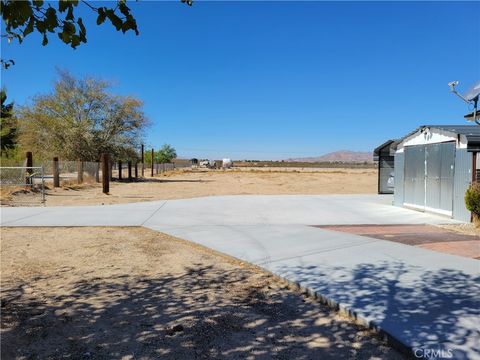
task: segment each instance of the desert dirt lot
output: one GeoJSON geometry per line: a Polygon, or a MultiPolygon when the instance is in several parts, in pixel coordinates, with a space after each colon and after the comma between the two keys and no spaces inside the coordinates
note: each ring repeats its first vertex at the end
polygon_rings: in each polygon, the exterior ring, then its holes
{"type": "MultiPolygon", "coordinates": [[[[123,203],[169,199],[177,199],[216,195],[275,194],[348,194],[375,193],[377,189],[377,169],[297,169],[247,169],[235,170],[177,170],[153,177],[146,177],[144,181],[126,183],[112,182],[110,188],[110,195],[104,195],[100,185],[73,186],[47,190],[46,202],[47,206],[78,205],[94,205],[123,203]]],[[[23,200],[28,204],[30,194],[19,194],[16,200],[23,200]]],[[[36,193],[37,202],[40,196],[36,193]]],[[[32,198],[31,204],[35,203],[32,198]]]]}
{"type": "Polygon", "coordinates": [[[351,359],[399,359],[401,355],[389,347],[375,334],[342,315],[334,312],[260,270],[192,244],[144,228],[2,228],[1,248],[2,314],[2,359],[66,358],[79,359],[151,359],[156,358],[177,359],[212,358],[351,359]]]}

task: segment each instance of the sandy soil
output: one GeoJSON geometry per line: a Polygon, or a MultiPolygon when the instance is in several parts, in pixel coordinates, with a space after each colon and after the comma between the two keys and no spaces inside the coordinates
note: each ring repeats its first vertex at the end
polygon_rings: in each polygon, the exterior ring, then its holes
{"type": "Polygon", "coordinates": [[[2,316],[2,359],[57,359],[61,358],[82,359],[195,359],[230,358],[255,359],[270,358],[293,359],[398,359],[402,356],[384,344],[375,334],[303,295],[259,270],[192,244],[141,228],[2,228],[1,246],[2,316]]]}
{"type": "MultiPolygon", "coordinates": [[[[100,185],[70,186],[64,188],[47,190],[46,202],[47,206],[78,205],[90,205],[113,204],[168,199],[175,199],[217,195],[264,194],[344,194],[375,193],[377,189],[377,173],[375,169],[308,169],[257,169],[224,171],[220,170],[205,171],[179,170],[156,176],[152,178],[147,177],[144,181],[128,183],[111,182],[110,195],[103,195],[100,185]]],[[[14,202],[24,204],[39,204],[39,195],[21,194],[15,197],[14,202]]]]}

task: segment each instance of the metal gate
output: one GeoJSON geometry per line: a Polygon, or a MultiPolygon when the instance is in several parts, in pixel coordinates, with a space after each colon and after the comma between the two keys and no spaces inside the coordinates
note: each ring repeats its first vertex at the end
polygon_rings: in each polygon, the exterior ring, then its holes
{"type": "Polygon", "coordinates": [[[405,187],[404,204],[408,206],[445,213],[451,216],[453,207],[453,195],[454,173],[455,153],[456,149],[454,141],[453,142],[443,143],[420,145],[405,147],[405,187]]]}
{"type": "Polygon", "coordinates": [[[451,142],[452,143],[441,143],[441,150],[442,158],[441,162],[440,179],[440,205],[439,209],[446,211],[452,214],[453,206],[454,173],[455,161],[455,157],[456,147],[455,143],[451,142]]]}
{"type": "Polygon", "coordinates": [[[43,166],[39,167],[15,166],[17,167],[0,167],[0,202],[2,205],[17,206],[33,206],[41,204],[45,205],[45,179],[43,166]]]}
{"type": "Polygon", "coordinates": [[[418,207],[424,209],[425,207],[425,145],[413,146],[405,147],[405,172],[404,205],[418,207]]]}
{"type": "Polygon", "coordinates": [[[442,144],[431,144],[426,146],[426,159],[427,157],[426,166],[426,183],[425,190],[426,188],[425,207],[433,209],[440,209],[440,188],[441,172],[442,150],[440,146],[442,144]]]}

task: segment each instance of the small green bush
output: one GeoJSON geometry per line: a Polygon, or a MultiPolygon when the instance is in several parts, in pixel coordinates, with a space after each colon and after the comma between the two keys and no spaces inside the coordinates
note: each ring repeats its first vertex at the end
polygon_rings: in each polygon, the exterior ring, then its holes
{"type": "Polygon", "coordinates": [[[473,213],[478,216],[480,216],[480,183],[476,182],[473,182],[469,187],[466,192],[465,196],[465,200],[466,208],[473,213]]]}

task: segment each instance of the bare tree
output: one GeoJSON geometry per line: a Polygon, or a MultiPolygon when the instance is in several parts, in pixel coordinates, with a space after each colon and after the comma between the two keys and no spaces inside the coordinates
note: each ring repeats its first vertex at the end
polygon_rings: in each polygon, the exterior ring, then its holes
{"type": "Polygon", "coordinates": [[[107,90],[112,86],[106,81],[88,77],[76,80],[68,71],[59,71],[59,79],[55,82],[53,93],[35,97],[32,104],[21,108],[18,115],[19,127],[19,141],[22,147],[36,152],[39,156],[49,157],[55,154],[67,159],[81,159],[87,161],[97,160],[102,152],[108,152],[115,158],[131,158],[142,141],[143,131],[149,123],[142,110],[143,102],[135,98],[112,95],[107,90]]]}

